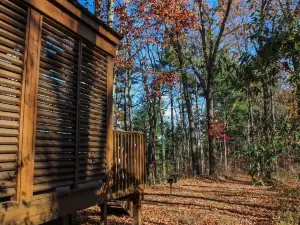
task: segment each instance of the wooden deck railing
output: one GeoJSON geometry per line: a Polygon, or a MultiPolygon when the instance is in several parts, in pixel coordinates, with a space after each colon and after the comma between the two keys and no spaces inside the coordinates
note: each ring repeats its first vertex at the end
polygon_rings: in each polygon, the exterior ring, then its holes
{"type": "Polygon", "coordinates": [[[114,162],[114,193],[123,192],[128,189],[135,190],[142,187],[145,182],[145,162],[146,158],[145,151],[145,135],[141,133],[135,132],[114,131],[114,148],[113,152],[114,162]]]}

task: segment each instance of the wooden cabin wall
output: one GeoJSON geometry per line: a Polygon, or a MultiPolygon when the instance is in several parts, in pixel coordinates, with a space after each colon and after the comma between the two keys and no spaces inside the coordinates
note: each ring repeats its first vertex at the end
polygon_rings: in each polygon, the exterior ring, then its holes
{"type": "MultiPolygon", "coordinates": [[[[27,0],[23,1],[11,0],[0,0],[0,143],[0,203],[12,200],[20,202],[31,202],[38,195],[100,187],[105,183],[110,175],[105,172],[113,167],[112,87],[113,65],[113,57],[116,51],[114,43],[117,41],[111,37],[103,37],[104,31],[100,27],[96,29],[95,23],[86,24],[87,18],[77,13],[76,9],[69,5],[70,14],[46,0],[27,0]],[[77,18],[82,17],[83,22],[77,18]]],[[[110,185],[105,185],[108,191],[110,185]]]]}

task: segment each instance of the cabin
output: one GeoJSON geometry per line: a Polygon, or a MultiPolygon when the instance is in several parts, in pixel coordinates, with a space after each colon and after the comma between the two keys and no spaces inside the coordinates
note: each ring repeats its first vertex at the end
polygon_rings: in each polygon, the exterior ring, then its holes
{"type": "Polygon", "coordinates": [[[70,224],[71,217],[75,212],[97,204],[101,205],[101,224],[106,224],[107,203],[111,201],[128,201],[132,203],[133,224],[141,224],[141,197],[143,193],[145,180],[145,137],[143,133],[117,131],[113,131],[113,59],[116,55],[116,47],[122,37],[102,22],[90,15],[81,7],[72,1],[64,0],[0,0],[0,225],[41,224],[52,221],[52,224],[70,224]]]}

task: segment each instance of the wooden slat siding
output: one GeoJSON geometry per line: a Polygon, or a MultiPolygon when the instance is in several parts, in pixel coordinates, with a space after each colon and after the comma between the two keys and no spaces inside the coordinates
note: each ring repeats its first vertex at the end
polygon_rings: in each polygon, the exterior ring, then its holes
{"type": "Polygon", "coordinates": [[[121,164],[122,166],[121,161],[121,133],[118,133],[118,146],[117,150],[118,154],[118,179],[117,183],[118,189],[118,193],[121,189],[121,172],[122,168],[121,164]]]}
{"type": "Polygon", "coordinates": [[[130,176],[131,176],[130,179],[131,186],[129,187],[133,188],[134,186],[133,181],[134,183],[134,163],[132,159],[133,159],[133,145],[134,147],[133,140],[134,140],[133,135],[134,134],[130,133],[130,150],[129,148],[130,152],[130,176]]]}
{"type": "Polygon", "coordinates": [[[127,133],[123,134],[123,192],[126,188],[126,178],[127,180],[126,174],[127,170],[126,159],[126,141],[127,135],[125,134],[127,133]]]}
{"type": "Polygon", "coordinates": [[[117,171],[117,155],[115,150],[116,148],[116,134],[117,133],[113,132],[113,151],[114,149],[113,154],[113,165],[112,163],[113,175],[112,179],[113,185],[113,191],[115,194],[116,190],[116,179],[117,175],[116,177],[117,171]]]}
{"type": "Polygon", "coordinates": [[[78,158],[76,149],[77,125],[77,99],[80,95],[77,91],[77,79],[80,68],[79,62],[69,61],[66,55],[70,53],[76,58],[80,60],[81,53],[78,50],[79,42],[73,34],[45,16],[43,20],[41,43],[42,41],[41,50],[40,79],[38,93],[36,136],[36,140],[35,145],[37,150],[35,156],[34,186],[33,190],[35,195],[40,191],[52,192],[57,188],[66,185],[75,185],[76,162],[78,158]],[[69,173],[57,175],[54,169],[61,169],[68,170],[69,173]],[[44,172],[44,168],[54,172],[44,172]],[[50,38],[51,42],[47,42],[50,38]],[[51,152],[48,148],[52,148],[51,152]],[[50,50],[49,46],[53,47],[50,50]]]}
{"type": "Polygon", "coordinates": [[[66,13],[62,10],[57,7],[50,2],[46,0],[24,0],[24,2],[26,2],[31,5],[35,8],[42,12],[66,27],[79,35],[83,37],[90,42],[95,45],[102,49],[112,56],[116,56],[116,51],[115,46],[104,39],[97,34],[91,29],[82,22],[78,21],[70,15],[66,13]]]}
{"type": "Polygon", "coordinates": [[[142,163],[143,167],[143,186],[146,182],[146,134],[144,134],[143,137],[143,163],[142,161],[143,165],[142,163]]]}
{"type": "Polygon", "coordinates": [[[76,141],[75,160],[75,189],[78,188],[79,180],[79,163],[80,139],[80,104],[81,100],[80,96],[81,84],[81,76],[82,56],[82,40],[79,41],[78,52],[78,65],[77,84],[77,100],[76,123],[76,141]]]}
{"type": "Polygon", "coordinates": [[[118,163],[118,168],[116,168],[114,183],[115,188],[114,193],[122,194],[129,190],[133,191],[137,191],[139,188],[142,192],[144,188],[145,160],[145,138],[144,134],[136,132],[114,131],[114,142],[115,140],[114,149],[114,155],[117,156],[113,159],[118,163]]]}
{"type": "MultiPolygon", "coordinates": [[[[92,161],[95,166],[100,166],[104,167],[106,163],[105,160],[95,160],[92,158],[105,158],[106,152],[102,150],[106,148],[107,134],[107,103],[106,105],[107,97],[107,91],[108,89],[107,78],[91,75],[92,71],[84,70],[87,63],[94,68],[98,68],[101,65],[106,68],[104,72],[107,73],[108,69],[107,60],[103,61],[102,57],[106,58],[107,54],[103,51],[93,46],[89,43],[84,41],[82,45],[82,54],[88,48],[90,52],[94,52],[98,56],[89,61],[82,61],[80,70],[81,74],[80,81],[81,79],[80,88],[80,118],[79,116],[80,134],[79,139],[80,165],[86,165],[86,171],[88,170],[88,166],[92,161]],[[101,83],[106,85],[100,85],[101,83]]],[[[96,173],[88,173],[84,176],[80,176],[78,181],[80,184],[96,181],[100,184],[104,182],[105,177],[103,176],[99,177],[96,173]]],[[[111,136],[111,142],[114,140],[111,136]]]]}
{"type": "Polygon", "coordinates": [[[141,165],[140,160],[141,160],[140,156],[141,154],[140,155],[141,147],[141,143],[140,139],[141,135],[137,135],[137,170],[138,168],[137,172],[137,176],[138,186],[140,183],[140,177],[141,165]]]}
{"type": "Polygon", "coordinates": [[[19,161],[20,166],[18,176],[17,200],[21,202],[30,202],[32,197],[33,187],[34,156],[35,131],[36,121],[37,94],[39,77],[39,64],[40,50],[41,36],[42,16],[34,10],[30,9],[28,15],[28,24],[26,38],[25,58],[23,79],[22,86],[23,87],[22,94],[22,106],[20,126],[19,161]]]}
{"type": "Polygon", "coordinates": [[[136,184],[136,134],[133,134],[133,160],[132,158],[133,162],[133,166],[134,176],[134,180],[133,183],[135,188],[136,184]]]}

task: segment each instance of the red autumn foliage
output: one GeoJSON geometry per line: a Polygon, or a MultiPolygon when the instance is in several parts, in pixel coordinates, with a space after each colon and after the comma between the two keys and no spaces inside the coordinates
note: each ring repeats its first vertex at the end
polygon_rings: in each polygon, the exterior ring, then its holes
{"type": "Polygon", "coordinates": [[[209,135],[212,136],[228,141],[230,140],[230,136],[228,134],[224,133],[224,131],[226,127],[226,123],[224,121],[220,120],[217,120],[211,124],[211,127],[208,132],[209,135]]]}

